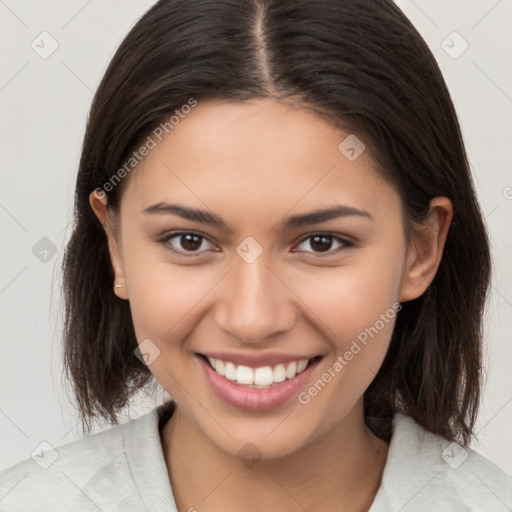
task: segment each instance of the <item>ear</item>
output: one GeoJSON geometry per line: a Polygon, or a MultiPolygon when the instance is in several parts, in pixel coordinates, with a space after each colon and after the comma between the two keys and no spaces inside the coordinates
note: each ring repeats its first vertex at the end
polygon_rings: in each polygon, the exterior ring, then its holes
{"type": "Polygon", "coordinates": [[[107,196],[102,190],[95,190],[90,194],[89,199],[90,205],[103,227],[107,236],[109,252],[115,275],[115,281],[113,285],[114,292],[119,298],[127,300],[128,296],[121,254],[120,234],[116,225],[116,221],[107,208],[107,196]]]}
{"type": "Polygon", "coordinates": [[[441,260],[448,232],[453,216],[453,209],[451,201],[445,197],[439,196],[431,200],[429,212],[424,224],[420,226],[408,249],[406,267],[402,282],[400,301],[403,302],[415,299],[422,295],[434,279],[441,260]]]}

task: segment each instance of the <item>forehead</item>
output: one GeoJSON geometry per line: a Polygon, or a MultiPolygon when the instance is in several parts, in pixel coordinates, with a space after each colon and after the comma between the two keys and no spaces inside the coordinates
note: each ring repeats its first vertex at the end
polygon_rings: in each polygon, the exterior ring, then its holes
{"type": "MultiPolygon", "coordinates": [[[[260,99],[242,103],[215,101],[200,102],[158,139],[153,135],[155,145],[133,173],[125,193],[126,200],[141,211],[153,202],[175,200],[200,208],[207,206],[224,210],[242,206],[245,217],[253,214],[259,218],[274,213],[342,204],[375,211],[398,207],[399,197],[393,188],[383,180],[375,168],[369,152],[365,150],[354,160],[352,152],[346,150],[359,143],[353,134],[345,133],[329,124],[322,118],[305,110],[281,104],[269,99],[260,99]]],[[[360,144],[354,148],[358,153],[363,148],[360,144]]]]}

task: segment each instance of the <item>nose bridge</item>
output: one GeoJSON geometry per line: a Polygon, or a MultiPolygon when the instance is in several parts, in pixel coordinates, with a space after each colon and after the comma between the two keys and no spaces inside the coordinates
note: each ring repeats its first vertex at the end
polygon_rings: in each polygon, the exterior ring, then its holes
{"type": "Polygon", "coordinates": [[[241,342],[264,342],[273,334],[290,329],[294,322],[294,308],[290,298],[291,292],[276,274],[267,255],[264,251],[252,261],[237,254],[234,258],[234,264],[223,287],[216,313],[216,319],[217,325],[241,342]]]}

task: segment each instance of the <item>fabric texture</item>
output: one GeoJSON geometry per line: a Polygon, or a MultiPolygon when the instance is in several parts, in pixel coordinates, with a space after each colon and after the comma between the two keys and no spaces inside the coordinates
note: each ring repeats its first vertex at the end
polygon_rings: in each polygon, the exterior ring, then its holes
{"type": "MultiPolygon", "coordinates": [[[[161,444],[160,430],[173,413],[172,403],[167,402],[139,418],[61,446],[52,451],[38,454],[0,472],[0,512],[63,511],[177,512],[161,444]]],[[[393,433],[381,485],[369,512],[429,512],[433,510],[445,512],[512,512],[512,482],[507,474],[487,459],[475,452],[428,433],[407,416],[396,414],[393,420],[393,433]]]]}

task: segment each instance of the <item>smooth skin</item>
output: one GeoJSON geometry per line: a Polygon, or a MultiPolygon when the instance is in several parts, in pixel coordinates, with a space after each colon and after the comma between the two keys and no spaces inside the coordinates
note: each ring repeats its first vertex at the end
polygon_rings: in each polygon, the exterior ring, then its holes
{"type": "Polygon", "coordinates": [[[149,338],[161,351],[149,369],[177,404],[177,410],[162,430],[162,445],[178,510],[265,512],[279,506],[279,511],[368,511],[379,488],[389,444],[375,436],[364,423],[363,394],[379,369],[387,350],[395,320],[389,321],[307,405],[294,398],[279,407],[260,413],[243,411],[226,404],[212,391],[195,354],[207,351],[323,355],[304,389],[313,385],[351,345],[359,333],[372,326],[397,303],[418,298],[432,282],[440,262],[453,211],[449,198],[434,197],[424,229],[406,247],[402,206],[398,192],[377,174],[368,149],[352,162],[337,148],[346,135],[313,113],[266,98],[243,103],[202,101],[151,151],[127,179],[118,217],[106,211],[107,198],[91,193],[90,204],[106,231],[120,299],[129,300],[138,343],[149,338]],[[372,217],[350,215],[282,231],[278,225],[289,216],[342,204],[368,212],[372,217]],[[227,227],[215,227],[168,213],[144,213],[145,209],[161,201],[205,210],[223,219],[227,227]],[[248,236],[257,241],[263,252],[250,264],[235,251],[248,236]],[[248,468],[236,453],[249,442],[261,453],[260,461],[248,468]],[[186,230],[202,235],[194,246],[171,231],[186,230]],[[330,239],[315,243],[314,234],[338,235],[352,244],[330,239]]]}

